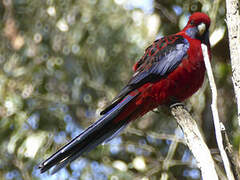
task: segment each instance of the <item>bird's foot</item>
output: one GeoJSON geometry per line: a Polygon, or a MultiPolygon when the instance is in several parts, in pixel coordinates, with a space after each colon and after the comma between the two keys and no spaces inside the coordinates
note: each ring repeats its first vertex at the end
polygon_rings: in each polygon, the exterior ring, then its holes
{"type": "Polygon", "coordinates": [[[171,103],[170,108],[173,108],[177,106],[183,106],[185,109],[185,104],[181,102],[176,102],[172,104],[171,103]]]}
{"type": "Polygon", "coordinates": [[[160,114],[159,113],[161,112],[157,109],[159,108],[156,108],[152,110],[152,112],[160,114]]]}

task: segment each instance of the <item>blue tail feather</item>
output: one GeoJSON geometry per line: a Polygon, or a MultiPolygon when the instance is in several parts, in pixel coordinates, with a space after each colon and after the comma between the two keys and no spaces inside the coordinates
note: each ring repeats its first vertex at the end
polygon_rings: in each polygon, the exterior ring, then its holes
{"type": "Polygon", "coordinates": [[[46,160],[39,165],[41,173],[45,172],[52,167],[55,166],[52,173],[55,173],[80,156],[84,153],[90,151],[98,145],[102,143],[107,140],[107,141],[111,139],[123,129],[126,127],[129,122],[129,116],[126,118],[117,122],[114,122],[114,119],[125,109],[126,105],[133,101],[138,95],[138,94],[134,96],[128,95],[119,103],[109,111],[102,117],[97,121],[90,126],[79,135],[72,140],[67,144],[46,160]]]}

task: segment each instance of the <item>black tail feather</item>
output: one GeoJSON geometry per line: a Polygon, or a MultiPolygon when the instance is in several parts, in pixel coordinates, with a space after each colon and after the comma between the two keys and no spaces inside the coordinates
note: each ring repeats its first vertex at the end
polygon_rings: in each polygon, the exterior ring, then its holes
{"type": "Polygon", "coordinates": [[[113,134],[117,133],[121,129],[128,124],[130,116],[126,117],[118,122],[114,122],[114,120],[121,112],[125,110],[126,105],[138,96],[127,96],[124,101],[120,103],[107,113],[100,119],[94,123],[79,135],[76,137],[50,157],[39,165],[40,171],[42,173],[48,170],[52,167],[55,166],[52,172],[53,174],[68,164],[76,159],[84,153],[90,151],[98,145],[105,141],[107,139],[111,138],[113,134]]]}

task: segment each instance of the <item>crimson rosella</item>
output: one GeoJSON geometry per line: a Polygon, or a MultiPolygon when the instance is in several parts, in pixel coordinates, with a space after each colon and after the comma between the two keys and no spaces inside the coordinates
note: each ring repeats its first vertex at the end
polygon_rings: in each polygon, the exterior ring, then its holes
{"type": "Polygon", "coordinates": [[[134,65],[133,69],[135,72],[130,80],[108,107],[101,112],[102,117],[50,157],[39,165],[40,171],[42,173],[55,166],[52,173],[56,172],[86,152],[90,151],[98,145],[112,138],[129,124],[128,123],[142,116],[160,105],[170,105],[177,102],[181,102],[195,93],[201,86],[203,82],[205,73],[205,68],[203,56],[201,48],[201,43],[207,45],[209,54],[211,56],[210,52],[209,35],[210,18],[205,13],[196,12],[191,15],[187,24],[183,30],[175,34],[161,38],[155,41],[146,49],[143,57],[134,65]]]}

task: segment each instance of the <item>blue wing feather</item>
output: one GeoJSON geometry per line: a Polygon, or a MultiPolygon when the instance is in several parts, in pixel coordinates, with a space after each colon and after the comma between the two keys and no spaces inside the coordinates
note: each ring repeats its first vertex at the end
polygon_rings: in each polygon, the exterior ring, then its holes
{"type": "Polygon", "coordinates": [[[149,82],[157,80],[159,80],[165,77],[170,73],[177,68],[178,65],[182,62],[183,58],[187,55],[187,51],[189,47],[189,44],[187,40],[182,37],[178,39],[177,39],[174,44],[169,44],[164,48],[160,50],[153,56],[147,56],[145,60],[142,64],[138,69],[135,76],[130,80],[127,86],[129,86],[134,85],[139,83],[142,85],[141,81],[144,81],[145,84],[145,80],[148,76],[152,79],[148,79],[149,82]]]}

